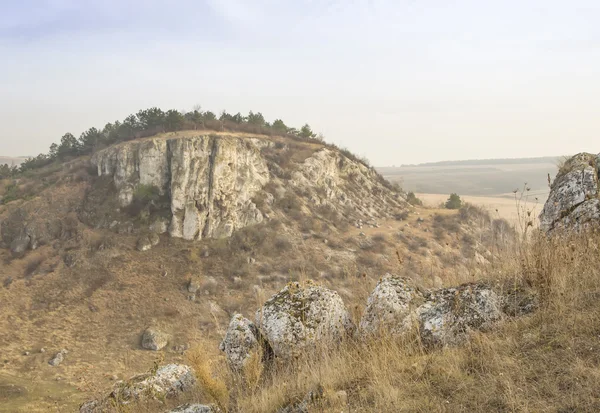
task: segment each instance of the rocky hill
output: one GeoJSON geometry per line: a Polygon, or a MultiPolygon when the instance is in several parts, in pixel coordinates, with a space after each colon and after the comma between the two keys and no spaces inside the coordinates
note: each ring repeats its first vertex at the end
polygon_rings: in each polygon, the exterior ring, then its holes
{"type": "MultiPolygon", "coordinates": [[[[202,340],[216,350],[234,314],[249,315],[289,283],[315,279],[320,287],[333,289],[348,309],[348,322],[359,325],[365,301],[383,273],[394,272],[426,286],[438,287],[464,282],[498,259],[515,234],[507,224],[472,206],[456,211],[415,208],[406,203],[404,194],[351,154],[318,142],[237,132],[212,132],[182,131],[122,142],[87,155],[29,170],[0,184],[0,231],[0,282],[0,344],[5,358],[0,373],[0,406],[0,411],[43,411],[54,404],[68,410],[112,387],[113,382],[150,369],[159,356],[161,362],[180,364],[186,361],[188,348],[202,340]],[[29,384],[33,379],[42,386],[33,389],[29,384]]],[[[274,349],[277,334],[278,328],[264,330],[274,349]]]]}

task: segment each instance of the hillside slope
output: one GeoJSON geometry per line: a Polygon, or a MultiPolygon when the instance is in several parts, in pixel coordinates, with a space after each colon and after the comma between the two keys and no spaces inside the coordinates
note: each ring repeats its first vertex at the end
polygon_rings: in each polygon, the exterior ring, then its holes
{"type": "Polygon", "coordinates": [[[111,385],[112,380],[148,370],[156,359],[181,362],[187,349],[202,339],[216,348],[233,313],[248,313],[289,282],[311,278],[338,291],[357,321],[365,299],[382,274],[394,270],[428,285],[443,285],[468,280],[499,257],[512,232],[501,220],[494,220],[477,209],[466,208],[459,212],[411,208],[398,192],[366,165],[329,146],[283,138],[235,133],[202,133],[189,131],[124,142],[93,154],[31,171],[10,182],[11,199],[0,207],[1,270],[0,307],[0,343],[5,361],[0,370],[0,389],[19,389],[0,391],[0,411],[42,411],[55,405],[68,411],[111,385]],[[150,326],[168,335],[168,346],[159,353],[141,348],[142,333],[150,326]],[[60,366],[50,366],[49,360],[62,349],[69,350],[60,366]]]}

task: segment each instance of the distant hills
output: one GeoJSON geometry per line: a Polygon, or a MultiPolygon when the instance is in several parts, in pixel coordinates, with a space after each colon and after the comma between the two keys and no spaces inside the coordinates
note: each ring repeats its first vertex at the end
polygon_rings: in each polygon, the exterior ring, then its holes
{"type": "Polygon", "coordinates": [[[406,190],[418,193],[437,194],[447,194],[455,192],[461,195],[492,196],[511,194],[515,189],[524,187],[525,182],[530,189],[530,194],[543,198],[548,192],[548,174],[553,178],[557,171],[557,165],[560,157],[537,157],[533,158],[517,158],[449,161],[425,163],[414,165],[404,165],[400,167],[381,167],[377,169],[385,178],[393,182],[397,182],[406,190]]]}
{"type": "Polygon", "coordinates": [[[540,164],[557,163],[561,156],[549,156],[547,157],[517,158],[480,159],[470,160],[442,161],[417,164],[411,164],[401,165],[401,167],[417,167],[440,166],[460,166],[483,165],[492,165],[527,164],[540,164]]]}

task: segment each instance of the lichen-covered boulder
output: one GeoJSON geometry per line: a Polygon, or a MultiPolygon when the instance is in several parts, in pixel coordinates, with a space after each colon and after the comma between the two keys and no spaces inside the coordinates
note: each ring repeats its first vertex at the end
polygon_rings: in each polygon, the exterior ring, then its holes
{"type": "Polygon", "coordinates": [[[551,190],[548,198],[540,215],[540,228],[545,231],[550,231],[556,228],[563,227],[576,228],[580,226],[585,226],[588,222],[599,220],[600,214],[598,200],[598,179],[597,156],[587,153],[580,153],[569,159],[562,167],[551,186],[551,190]]]}
{"type": "Polygon", "coordinates": [[[115,384],[114,390],[107,396],[98,400],[94,400],[84,403],[80,408],[80,413],[96,413],[105,412],[108,407],[114,407],[116,405],[127,405],[133,401],[140,400],[156,399],[160,400],[177,396],[178,394],[192,390],[196,384],[196,379],[192,370],[189,366],[177,364],[169,364],[160,367],[153,372],[136,376],[126,381],[121,381],[115,384]]]}
{"type": "Polygon", "coordinates": [[[149,328],[144,331],[142,338],[142,348],[150,350],[158,351],[162,349],[167,346],[169,339],[169,335],[155,328],[149,328]]]}
{"type": "Polygon", "coordinates": [[[157,398],[171,397],[177,395],[178,393],[190,390],[194,387],[196,380],[193,371],[189,366],[177,364],[169,364],[160,367],[153,373],[140,375],[133,378],[126,382],[121,382],[113,392],[113,397],[119,400],[125,400],[138,399],[142,397],[151,396],[157,398]]]}
{"type": "Polygon", "coordinates": [[[340,340],[354,329],[350,316],[341,298],[338,293],[309,281],[303,284],[296,282],[289,283],[281,291],[270,298],[256,314],[255,323],[277,357],[287,359],[300,355],[306,348],[321,343],[332,343],[340,340]]]}
{"type": "Polygon", "coordinates": [[[241,372],[246,363],[251,357],[253,353],[259,350],[258,330],[254,324],[249,320],[245,318],[240,314],[235,314],[231,320],[224,338],[220,344],[220,350],[225,352],[228,362],[233,371],[241,372]]]}
{"type": "Polygon", "coordinates": [[[416,287],[412,281],[406,278],[397,277],[387,273],[378,283],[374,290],[368,298],[367,305],[360,322],[360,332],[364,334],[387,333],[396,334],[405,332],[413,325],[414,319],[414,311],[417,306],[423,303],[424,299],[421,291],[416,287]]]}
{"type": "Polygon", "coordinates": [[[425,303],[415,310],[419,321],[421,338],[424,344],[432,346],[442,346],[458,344],[463,341],[470,330],[484,330],[488,328],[495,322],[502,318],[502,300],[492,289],[482,284],[468,284],[453,288],[446,288],[434,291],[428,294],[425,303]]]}

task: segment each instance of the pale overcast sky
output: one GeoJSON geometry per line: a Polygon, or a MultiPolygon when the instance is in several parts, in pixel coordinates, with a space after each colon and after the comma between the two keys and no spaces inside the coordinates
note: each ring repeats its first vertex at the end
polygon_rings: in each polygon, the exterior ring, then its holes
{"type": "Polygon", "coordinates": [[[289,124],[299,126],[307,121],[328,139],[370,159],[376,166],[454,159],[537,156],[600,151],[600,1],[528,0],[211,0],[0,0],[0,155],[29,155],[44,151],[68,131],[78,136],[85,128],[98,127],[147,107],[190,109],[197,104],[216,112],[261,111],[269,121],[279,117],[289,124]]]}

